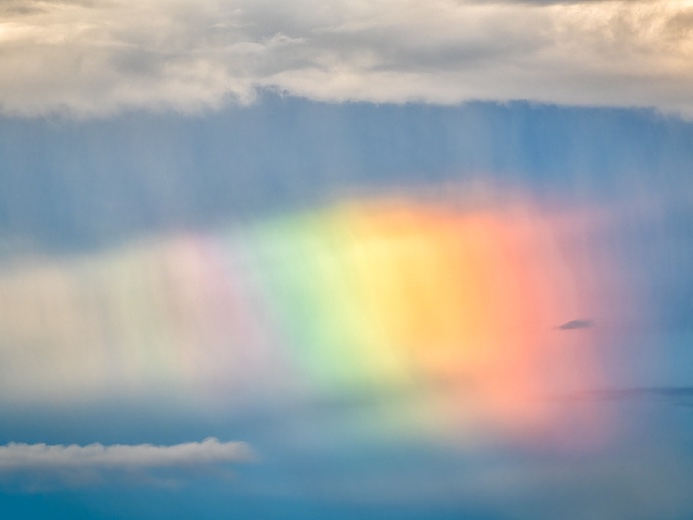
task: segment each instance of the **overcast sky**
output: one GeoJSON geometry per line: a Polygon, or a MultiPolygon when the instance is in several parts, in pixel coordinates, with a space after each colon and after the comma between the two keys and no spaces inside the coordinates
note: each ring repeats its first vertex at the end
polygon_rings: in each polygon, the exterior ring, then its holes
{"type": "Polygon", "coordinates": [[[230,102],[251,103],[261,88],[320,101],[417,102],[452,104],[472,100],[526,100],[577,105],[652,107],[689,116],[693,115],[689,94],[693,86],[691,32],[693,25],[693,7],[685,0],[601,1],[571,2],[438,0],[424,3],[413,0],[383,0],[374,3],[339,0],[327,3],[308,0],[203,0],[193,3],[175,0],[113,1],[109,2],[6,0],[2,1],[0,105],[6,113],[28,115],[64,112],[81,116],[108,115],[123,109],[171,109],[189,113],[214,109],[230,102]]]}

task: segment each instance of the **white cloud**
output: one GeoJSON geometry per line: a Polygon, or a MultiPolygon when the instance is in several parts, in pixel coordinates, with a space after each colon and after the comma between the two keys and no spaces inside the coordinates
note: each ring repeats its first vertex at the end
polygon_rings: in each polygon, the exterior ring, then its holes
{"type": "Polygon", "coordinates": [[[32,115],[64,111],[76,115],[106,114],[125,108],[196,110],[216,107],[231,101],[250,102],[261,88],[327,101],[357,100],[383,102],[426,101],[436,103],[454,103],[474,99],[518,99],[573,104],[656,107],[693,116],[693,5],[686,0],[555,2],[477,2],[466,0],[381,0],[374,2],[347,0],[226,0],[58,1],[5,1],[0,4],[0,107],[6,113],[32,115]]]}
{"type": "Polygon", "coordinates": [[[80,469],[125,469],[129,470],[163,468],[179,468],[243,462],[248,462],[254,458],[250,446],[243,442],[220,442],[214,438],[209,438],[201,442],[193,442],[167,446],[161,446],[148,444],[132,445],[114,445],[106,446],[97,443],[85,446],[11,443],[0,447],[0,473],[33,470],[42,471],[80,469]]]}

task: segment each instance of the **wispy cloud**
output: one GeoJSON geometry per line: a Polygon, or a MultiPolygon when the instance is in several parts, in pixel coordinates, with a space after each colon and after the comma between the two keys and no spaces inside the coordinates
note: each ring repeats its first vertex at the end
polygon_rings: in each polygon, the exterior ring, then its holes
{"type": "Polygon", "coordinates": [[[106,1],[2,2],[0,30],[0,99],[3,112],[33,115],[61,111],[82,115],[105,114],[125,108],[173,109],[192,112],[234,101],[251,102],[259,89],[270,89],[319,100],[454,103],[473,99],[502,100],[519,99],[585,105],[652,106],[693,116],[693,42],[693,9],[686,0],[556,2],[539,0],[522,2],[383,0],[371,2],[296,0],[289,3],[278,0],[201,0],[193,3],[180,0],[106,1]]]}
{"type": "Polygon", "coordinates": [[[221,464],[247,462],[253,459],[253,453],[249,445],[243,442],[221,442],[213,437],[200,442],[191,442],[168,446],[146,444],[134,445],[103,445],[98,443],[85,446],[11,443],[0,447],[0,473],[31,470],[108,469],[123,469],[130,470],[162,468],[184,468],[194,466],[207,466],[221,464]]]}

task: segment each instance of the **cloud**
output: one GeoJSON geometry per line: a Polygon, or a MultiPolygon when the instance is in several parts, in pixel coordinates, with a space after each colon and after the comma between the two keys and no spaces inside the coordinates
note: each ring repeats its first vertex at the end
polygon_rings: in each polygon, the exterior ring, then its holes
{"type": "Polygon", "coordinates": [[[1,2],[0,45],[0,109],[8,114],[33,115],[61,112],[81,116],[104,115],[123,109],[173,109],[190,113],[234,102],[250,103],[263,88],[322,101],[423,102],[447,104],[465,101],[527,99],[532,101],[585,105],[648,106],[693,116],[693,39],[693,8],[687,0],[553,2],[541,1],[513,2],[386,0],[372,2],[297,0],[290,2],[278,0],[160,0],[92,2],[85,1],[1,2]]]}
{"type": "Polygon", "coordinates": [[[247,462],[253,459],[253,453],[249,445],[243,442],[220,442],[214,438],[208,438],[201,442],[191,442],[168,446],[146,444],[134,445],[114,445],[106,446],[98,443],[85,446],[11,443],[0,447],[0,473],[9,473],[28,470],[59,471],[74,469],[112,469],[139,470],[161,468],[187,468],[197,466],[210,466],[220,464],[247,462]]]}
{"type": "Polygon", "coordinates": [[[565,323],[556,328],[563,330],[587,329],[593,327],[594,323],[592,320],[576,319],[577,320],[572,320],[565,323]]]}

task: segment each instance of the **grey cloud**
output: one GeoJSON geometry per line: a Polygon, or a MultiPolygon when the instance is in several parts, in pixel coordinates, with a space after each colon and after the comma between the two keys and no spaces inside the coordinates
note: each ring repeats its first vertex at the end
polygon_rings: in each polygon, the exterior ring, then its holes
{"type": "Polygon", "coordinates": [[[579,319],[575,319],[577,320],[572,320],[565,323],[556,328],[562,330],[566,330],[585,329],[594,327],[594,322],[591,320],[579,319]]]}
{"type": "Polygon", "coordinates": [[[163,468],[179,468],[245,462],[252,460],[253,454],[250,446],[243,442],[220,442],[212,437],[200,442],[192,442],[168,446],[146,444],[134,445],[114,445],[106,446],[97,443],[85,446],[11,443],[0,447],[0,473],[33,470],[53,470],[60,471],[72,469],[125,469],[129,470],[163,468]]]}
{"type": "Polygon", "coordinates": [[[689,65],[693,51],[689,37],[692,9],[683,4],[657,0],[638,2],[599,1],[568,3],[537,1],[503,3],[445,0],[424,3],[412,0],[383,0],[373,3],[298,1],[288,3],[277,0],[202,0],[198,2],[147,0],[138,3],[115,0],[102,3],[79,1],[30,3],[0,2],[3,20],[0,26],[0,109],[6,113],[28,115],[64,112],[80,116],[103,115],[127,108],[168,109],[189,112],[218,107],[230,102],[250,103],[261,90],[271,90],[331,102],[345,101],[458,103],[469,100],[527,100],[582,105],[650,106],[693,116],[693,73],[689,65]]]}

